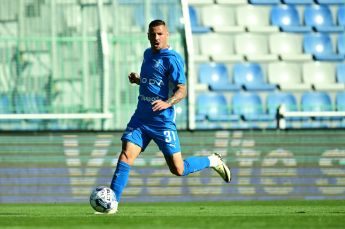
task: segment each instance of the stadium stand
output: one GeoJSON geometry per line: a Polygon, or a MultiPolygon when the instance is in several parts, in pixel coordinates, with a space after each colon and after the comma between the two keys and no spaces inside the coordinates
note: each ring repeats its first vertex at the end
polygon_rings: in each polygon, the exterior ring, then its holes
{"type": "MultiPolygon", "coordinates": [[[[216,93],[222,95],[226,101],[232,101],[236,94],[252,92],[261,98],[262,114],[266,115],[274,113],[267,103],[268,97],[275,95],[279,99],[281,94],[291,94],[295,99],[299,108],[301,94],[312,91],[329,93],[332,99],[345,88],[345,34],[345,8],[343,1],[333,0],[196,0],[190,0],[188,6],[189,17],[192,27],[192,37],[194,48],[193,64],[197,70],[192,77],[200,84],[208,86],[203,87],[203,93],[216,93]],[[239,67],[249,66],[246,73],[239,74],[239,67]]],[[[5,2],[11,6],[7,13],[1,9],[0,20],[0,32],[6,36],[16,36],[21,27],[22,41],[16,40],[10,42],[3,37],[0,38],[0,68],[1,92],[10,95],[20,92],[27,94],[37,93],[49,99],[49,106],[38,99],[24,99],[28,110],[22,110],[20,99],[13,96],[13,109],[30,114],[42,112],[81,112],[100,111],[103,105],[101,93],[87,93],[96,89],[82,89],[87,85],[92,85],[96,88],[101,88],[99,77],[102,67],[99,60],[100,19],[98,13],[97,1],[91,0],[76,1],[72,0],[56,1],[49,3],[44,1],[34,2],[24,0],[22,6],[25,10],[22,23],[19,27],[18,11],[9,0],[5,2]],[[46,22],[43,18],[51,18],[52,7],[55,7],[55,22],[51,21],[46,22]],[[30,85],[33,90],[22,90],[26,85],[30,85]],[[33,41],[32,37],[43,36],[41,39],[33,41]],[[45,110],[41,107],[50,108],[45,110]]],[[[114,75],[124,75],[141,64],[142,52],[148,45],[145,36],[147,22],[154,18],[163,18],[167,21],[171,34],[172,46],[183,54],[189,54],[183,43],[184,30],[181,18],[182,10],[179,1],[171,0],[151,0],[149,6],[146,1],[132,0],[120,0],[118,1],[103,1],[103,19],[109,42],[109,57],[110,91],[116,92],[109,97],[110,108],[113,113],[117,109],[125,109],[127,114],[118,114],[110,123],[111,128],[122,129],[124,124],[117,122],[130,113],[130,107],[135,106],[137,95],[131,88],[122,92],[118,85],[124,85],[124,80],[116,81],[114,75]]],[[[214,113],[220,115],[220,121],[213,115],[206,115],[204,122],[231,122],[238,119],[240,128],[257,127],[256,123],[247,119],[239,119],[238,113],[232,118],[232,103],[227,103],[227,111],[220,110],[214,113]]],[[[179,104],[178,109],[184,114],[176,116],[183,122],[187,122],[186,104],[179,104]]],[[[269,118],[265,123],[274,128],[269,118]]],[[[211,128],[225,126],[205,125],[211,128]]],[[[86,120],[82,126],[89,126],[86,120]]],[[[237,128],[232,123],[229,128],[237,128]]],[[[200,92],[196,86],[196,95],[200,92]]],[[[96,126],[100,124],[90,124],[96,126]]]]}

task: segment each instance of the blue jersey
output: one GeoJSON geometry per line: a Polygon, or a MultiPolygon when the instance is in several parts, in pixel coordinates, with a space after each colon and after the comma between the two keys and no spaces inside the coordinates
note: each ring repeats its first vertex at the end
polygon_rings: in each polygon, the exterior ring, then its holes
{"type": "Polygon", "coordinates": [[[156,100],[161,100],[166,101],[173,94],[177,84],[186,84],[186,79],[184,71],[184,62],[181,56],[175,51],[170,48],[161,50],[157,53],[152,52],[151,48],[145,49],[143,62],[141,67],[140,78],[140,84],[137,109],[134,114],[135,118],[144,121],[148,124],[157,124],[174,122],[175,116],[175,112],[173,106],[161,111],[152,112],[152,102],[156,100]]]}

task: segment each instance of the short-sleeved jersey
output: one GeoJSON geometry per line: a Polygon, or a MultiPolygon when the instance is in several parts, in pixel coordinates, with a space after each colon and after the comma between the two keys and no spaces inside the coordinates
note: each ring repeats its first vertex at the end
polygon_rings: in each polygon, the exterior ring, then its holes
{"type": "Polygon", "coordinates": [[[186,79],[184,71],[184,62],[181,56],[177,52],[170,48],[160,50],[158,53],[153,53],[151,48],[145,49],[140,75],[140,84],[137,108],[133,116],[143,121],[148,124],[156,125],[161,123],[174,122],[175,116],[175,112],[173,106],[161,111],[152,112],[152,102],[156,100],[161,100],[166,101],[173,94],[174,90],[178,84],[186,84],[186,79]]]}

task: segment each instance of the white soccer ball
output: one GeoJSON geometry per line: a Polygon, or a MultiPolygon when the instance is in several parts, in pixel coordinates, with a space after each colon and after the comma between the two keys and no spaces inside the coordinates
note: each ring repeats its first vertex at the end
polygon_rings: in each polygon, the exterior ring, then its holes
{"type": "Polygon", "coordinates": [[[116,201],[116,197],[114,191],[109,188],[105,186],[98,186],[91,192],[90,199],[90,204],[94,210],[101,213],[116,212],[118,207],[118,202],[116,201]]]}

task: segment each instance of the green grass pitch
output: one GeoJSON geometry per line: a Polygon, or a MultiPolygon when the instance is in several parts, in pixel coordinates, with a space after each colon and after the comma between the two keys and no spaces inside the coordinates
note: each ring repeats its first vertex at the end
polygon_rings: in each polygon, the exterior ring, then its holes
{"type": "Polygon", "coordinates": [[[209,229],[216,228],[226,229],[231,228],[290,228],[344,228],[345,222],[345,200],[338,200],[336,201],[247,201],[225,202],[198,202],[176,203],[122,203],[116,215],[94,215],[91,207],[87,204],[0,204],[0,228],[76,228],[80,229],[87,228],[134,228],[138,229],[143,228],[158,229],[169,228],[173,229],[180,228],[194,228],[196,229],[205,228],[209,229]]]}

